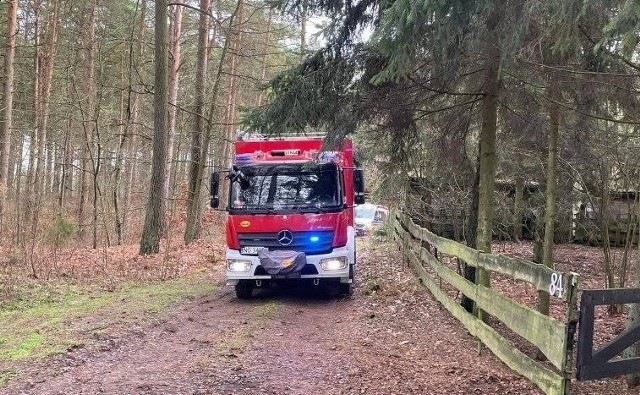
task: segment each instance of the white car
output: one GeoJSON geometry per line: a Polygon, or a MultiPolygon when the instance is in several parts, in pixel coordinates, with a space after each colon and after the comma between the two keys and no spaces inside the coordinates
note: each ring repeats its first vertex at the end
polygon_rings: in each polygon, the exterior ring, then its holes
{"type": "Polygon", "coordinates": [[[355,206],[355,220],[356,236],[362,236],[368,234],[374,229],[384,224],[388,217],[389,211],[387,207],[370,203],[355,206]]]}

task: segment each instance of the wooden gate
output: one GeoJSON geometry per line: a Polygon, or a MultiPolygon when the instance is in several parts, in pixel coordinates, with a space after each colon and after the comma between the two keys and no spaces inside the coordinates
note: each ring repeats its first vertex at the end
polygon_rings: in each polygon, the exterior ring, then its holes
{"type": "Polygon", "coordinates": [[[602,305],[614,305],[636,303],[640,303],[640,289],[605,289],[601,290],[584,290],[581,297],[577,357],[577,379],[583,381],[616,376],[640,371],[640,358],[620,358],[612,360],[630,346],[640,340],[640,325],[624,332],[599,349],[594,351],[594,332],[595,306],[602,305]]]}

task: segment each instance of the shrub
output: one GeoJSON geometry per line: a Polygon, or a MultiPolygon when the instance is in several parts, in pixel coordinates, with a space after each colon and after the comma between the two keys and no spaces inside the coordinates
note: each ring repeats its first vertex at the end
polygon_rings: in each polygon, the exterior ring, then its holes
{"type": "Polygon", "coordinates": [[[47,241],[57,248],[63,247],[65,245],[75,237],[76,231],[76,224],[72,222],[62,213],[57,213],[56,218],[47,231],[47,241]]]}

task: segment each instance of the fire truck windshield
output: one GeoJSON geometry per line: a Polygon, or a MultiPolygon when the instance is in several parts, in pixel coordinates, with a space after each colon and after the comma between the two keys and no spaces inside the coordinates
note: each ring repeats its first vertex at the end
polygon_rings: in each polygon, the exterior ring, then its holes
{"type": "Polygon", "coordinates": [[[343,200],[339,169],[335,163],[328,163],[301,162],[302,163],[256,163],[237,166],[234,173],[231,177],[230,208],[230,213],[262,213],[285,212],[312,212],[316,213],[338,211],[342,209],[343,200]]]}

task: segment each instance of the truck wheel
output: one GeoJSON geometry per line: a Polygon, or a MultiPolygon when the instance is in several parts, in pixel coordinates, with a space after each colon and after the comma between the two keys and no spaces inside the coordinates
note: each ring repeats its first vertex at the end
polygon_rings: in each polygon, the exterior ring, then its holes
{"type": "Polygon", "coordinates": [[[340,286],[340,294],[347,297],[351,297],[353,294],[353,282],[351,283],[341,283],[340,286]]]}
{"type": "Polygon", "coordinates": [[[236,297],[239,299],[250,299],[252,295],[253,287],[251,283],[246,281],[241,281],[235,285],[235,289],[236,297]]]}
{"type": "Polygon", "coordinates": [[[352,281],[349,283],[340,283],[340,293],[345,296],[347,297],[351,297],[353,295],[354,289],[355,280],[354,265],[350,265],[349,272],[349,279],[352,281]]]}

